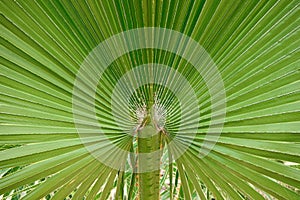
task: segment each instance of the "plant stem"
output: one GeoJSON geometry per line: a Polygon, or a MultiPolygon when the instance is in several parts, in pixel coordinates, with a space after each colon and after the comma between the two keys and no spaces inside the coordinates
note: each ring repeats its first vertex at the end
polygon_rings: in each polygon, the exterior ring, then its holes
{"type": "Polygon", "coordinates": [[[138,163],[139,170],[148,169],[151,165],[151,168],[156,170],[147,172],[143,172],[139,173],[139,199],[144,200],[155,200],[159,199],[159,192],[160,170],[160,162],[161,154],[154,154],[152,152],[159,150],[161,146],[161,133],[158,132],[155,127],[151,125],[147,125],[139,132],[139,136],[144,135],[138,138],[138,153],[151,153],[153,154],[143,154],[143,156],[139,156],[138,163]]]}

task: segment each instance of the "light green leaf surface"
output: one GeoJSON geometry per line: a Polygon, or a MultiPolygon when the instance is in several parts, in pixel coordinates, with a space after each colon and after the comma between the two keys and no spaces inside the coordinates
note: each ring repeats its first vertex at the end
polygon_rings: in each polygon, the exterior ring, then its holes
{"type": "MultiPolygon", "coordinates": [[[[0,5],[1,15],[0,44],[0,199],[152,199],[280,199],[295,200],[300,199],[300,26],[300,0],[250,0],[246,1],[226,0],[86,0],[76,1],[54,0],[1,0],[0,5]],[[208,148],[215,140],[206,138],[209,127],[220,125],[211,123],[213,117],[221,118],[221,106],[217,107],[216,114],[212,110],[211,96],[204,79],[193,65],[181,56],[159,49],[139,49],[129,52],[114,60],[99,79],[94,101],[96,114],[105,134],[100,136],[92,134],[83,142],[79,136],[73,113],[73,91],[77,72],[88,54],[102,42],[118,33],[142,27],[160,27],[180,32],[194,40],[205,49],[214,62],[223,81],[226,95],[226,115],[221,135],[209,154],[203,158],[199,157],[200,148],[208,148]],[[139,96],[149,105],[153,105],[154,92],[161,100],[161,105],[168,109],[164,131],[159,130],[159,137],[139,138],[146,129],[136,130],[136,135],[132,136],[133,122],[126,118],[115,119],[112,113],[113,91],[119,79],[130,70],[147,63],[159,63],[170,67],[183,76],[194,90],[200,113],[187,113],[188,109],[194,111],[191,103],[182,105],[178,97],[162,85],[150,84],[136,89],[136,96],[132,97],[133,106],[130,110],[133,114],[141,103],[139,96]],[[141,163],[139,154],[159,150],[163,152],[160,158],[149,158],[146,163],[141,163]],[[138,173],[137,169],[144,164],[159,164],[162,169],[145,173],[138,173]],[[96,159],[95,154],[103,158],[111,158],[122,167],[115,169],[96,159]],[[107,143],[107,139],[118,147],[128,151],[128,155],[120,155],[107,143]],[[169,164],[173,156],[187,143],[189,148],[176,160],[169,164]],[[187,132],[174,139],[180,123],[184,124],[187,132]],[[173,139],[180,144],[172,148],[166,146],[173,139]],[[195,137],[188,131],[196,127],[195,137]],[[132,132],[122,131],[129,126],[132,132]],[[123,157],[130,157],[126,162],[123,157]]],[[[93,117],[83,103],[80,108],[82,120],[80,124],[88,134],[97,124],[84,121],[93,117]]],[[[117,93],[117,111],[122,117],[128,108],[124,105],[123,93],[117,93]]],[[[133,83],[142,81],[152,70],[148,70],[126,81],[133,83]]],[[[80,92],[89,99],[90,79],[80,92]]],[[[165,81],[172,80],[169,71],[158,75],[165,81]]],[[[119,48],[117,44],[106,52],[112,53],[119,48]]],[[[189,99],[183,88],[179,96],[189,99]]],[[[175,80],[171,83],[180,88],[179,82],[175,80]]],[[[145,43],[141,38],[133,38],[140,43],[145,43]]],[[[216,76],[212,76],[212,81],[217,81],[216,76]]],[[[127,41],[130,46],[134,41],[127,41]]]]}

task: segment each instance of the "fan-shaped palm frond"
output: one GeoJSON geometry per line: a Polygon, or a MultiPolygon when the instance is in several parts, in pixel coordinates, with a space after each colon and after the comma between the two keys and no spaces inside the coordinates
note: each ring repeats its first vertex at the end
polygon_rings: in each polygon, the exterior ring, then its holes
{"type": "Polygon", "coordinates": [[[236,1],[204,0],[191,1],[171,0],[128,0],[99,1],[89,0],[75,1],[53,0],[2,0],[1,5],[1,81],[0,178],[0,199],[154,199],[299,199],[300,173],[300,50],[300,2],[296,0],[285,1],[271,0],[236,1]]]}

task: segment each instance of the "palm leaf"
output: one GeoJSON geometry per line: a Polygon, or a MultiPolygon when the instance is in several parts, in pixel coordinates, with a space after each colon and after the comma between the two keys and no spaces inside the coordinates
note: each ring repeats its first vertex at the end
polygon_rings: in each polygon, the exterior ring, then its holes
{"type": "Polygon", "coordinates": [[[235,1],[231,0],[219,1],[200,0],[194,1],[167,0],[159,1],[142,0],[124,1],[120,0],[108,1],[58,1],[2,0],[1,5],[1,68],[0,163],[0,199],[7,199],[53,199],[134,199],[138,197],[145,199],[198,199],[299,199],[300,174],[299,170],[300,152],[300,50],[300,9],[298,0],[282,1],[273,0],[235,1]],[[129,49],[136,44],[144,45],[156,41],[154,36],[145,32],[139,37],[128,38],[124,41],[115,41],[103,51],[109,56],[124,49],[125,53],[114,59],[100,77],[94,81],[93,69],[86,75],[79,70],[84,63],[93,64],[102,62],[96,59],[88,63],[87,59],[98,46],[118,34],[144,27],[154,27],[172,31],[161,34],[160,46],[167,44],[172,51],[156,48],[129,49]],[[154,104],[159,107],[155,110],[168,110],[157,130],[151,128],[160,135],[149,138],[139,138],[149,130],[141,126],[135,131],[137,135],[131,135],[140,117],[135,116],[137,110],[140,115],[149,112],[154,104]],[[190,38],[203,48],[214,64],[202,59],[202,75],[191,60],[195,60],[194,49],[182,48],[189,43],[183,38],[169,38],[180,33],[190,38]],[[226,98],[213,102],[208,82],[224,86],[226,98]],[[161,162],[161,168],[147,172],[138,171],[142,166],[161,162]],[[141,163],[141,154],[161,150],[158,158],[149,157],[141,163]],[[135,89],[129,100],[125,98],[130,88],[144,81],[149,83],[135,89]],[[220,137],[208,136],[208,132],[215,127],[223,128],[220,137]],[[171,89],[149,81],[153,77],[170,85],[171,89]],[[97,86],[94,98],[90,93],[93,83],[97,86]],[[226,117],[223,116],[222,103],[226,99],[226,117]],[[106,159],[116,167],[110,166],[96,158],[106,159]],[[128,153],[120,154],[111,144],[128,153]],[[99,123],[104,134],[97,136],[99,123]],[[196,101],[189,95],[190,90],[194,92],[196,101]],[[88,133],[86,138],[82,138],[80,131],[88,133]],[[98,120],[93,121],[93,108],[98,120]],[[177,142],[175,146],[168,146],[171,141],[177,142]],[[218,74],[213,73],[212,66],[216,67],[218,74]],[[162,65],[157,68],[149,63],[162,65]],[[76,79],[82,73],[83,80],[76,79]],[[82,84],[76,88],[77,80],[82,84]],[[73,94],[77,88],[79,96],[73,94]],[[74,115],[74,107],[79,110],[74,115]],[[159,103],[154,102],[157,96],[159,103]],[[77,114],[79,121],[74,120],[77,114]]]}

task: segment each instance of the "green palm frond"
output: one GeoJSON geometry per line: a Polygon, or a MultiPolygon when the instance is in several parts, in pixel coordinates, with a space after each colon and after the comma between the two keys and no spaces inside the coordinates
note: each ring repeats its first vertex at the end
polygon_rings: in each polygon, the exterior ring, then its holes
{"type": "Polygon", "coordinates": [[[171,0],[99,0],[68,1],[64,0],[1,0],[0,5],[1,14],[0,109],[0,199],[191,199],[279,199],[296,200],[300,198],[300,28],[300,2],[296,0],[254,0],[248,1],[222,0],[201,0],[193,1],[171,0]],[[144,30],[142,37],[127,37],[125,41],[117,40],[115,36],[124,36],[144,30]],[[195,53],[197,45],[204,49],[200,57],[195,53]],[[100,74],[102,63],[109,65],[100,74]],[[213,135],[214,131],[222,130],[221,135],[213,135]],[[158,152],[153,158],[146,153],[158,152]],[[94,95],[90,95],[94,84],[96,89],[94,95]],[[194,49],[186,48],[195,41],[194,49]],[[134,44],[146,47],[134,49],[134,44]],[[215,103],[212,96],[212,91],[216,93],[215,103]],[[102,44],[107,49],[96,49],[102,44]],[[86,72],[82,66],[91,66],[86,72]],[[95,52],[106,52],[98,56],[95,52]],[[127,52],[116,57],[123,50],[127,52]],[[151,170],[144,172],[142,168],[151,170]]]}

